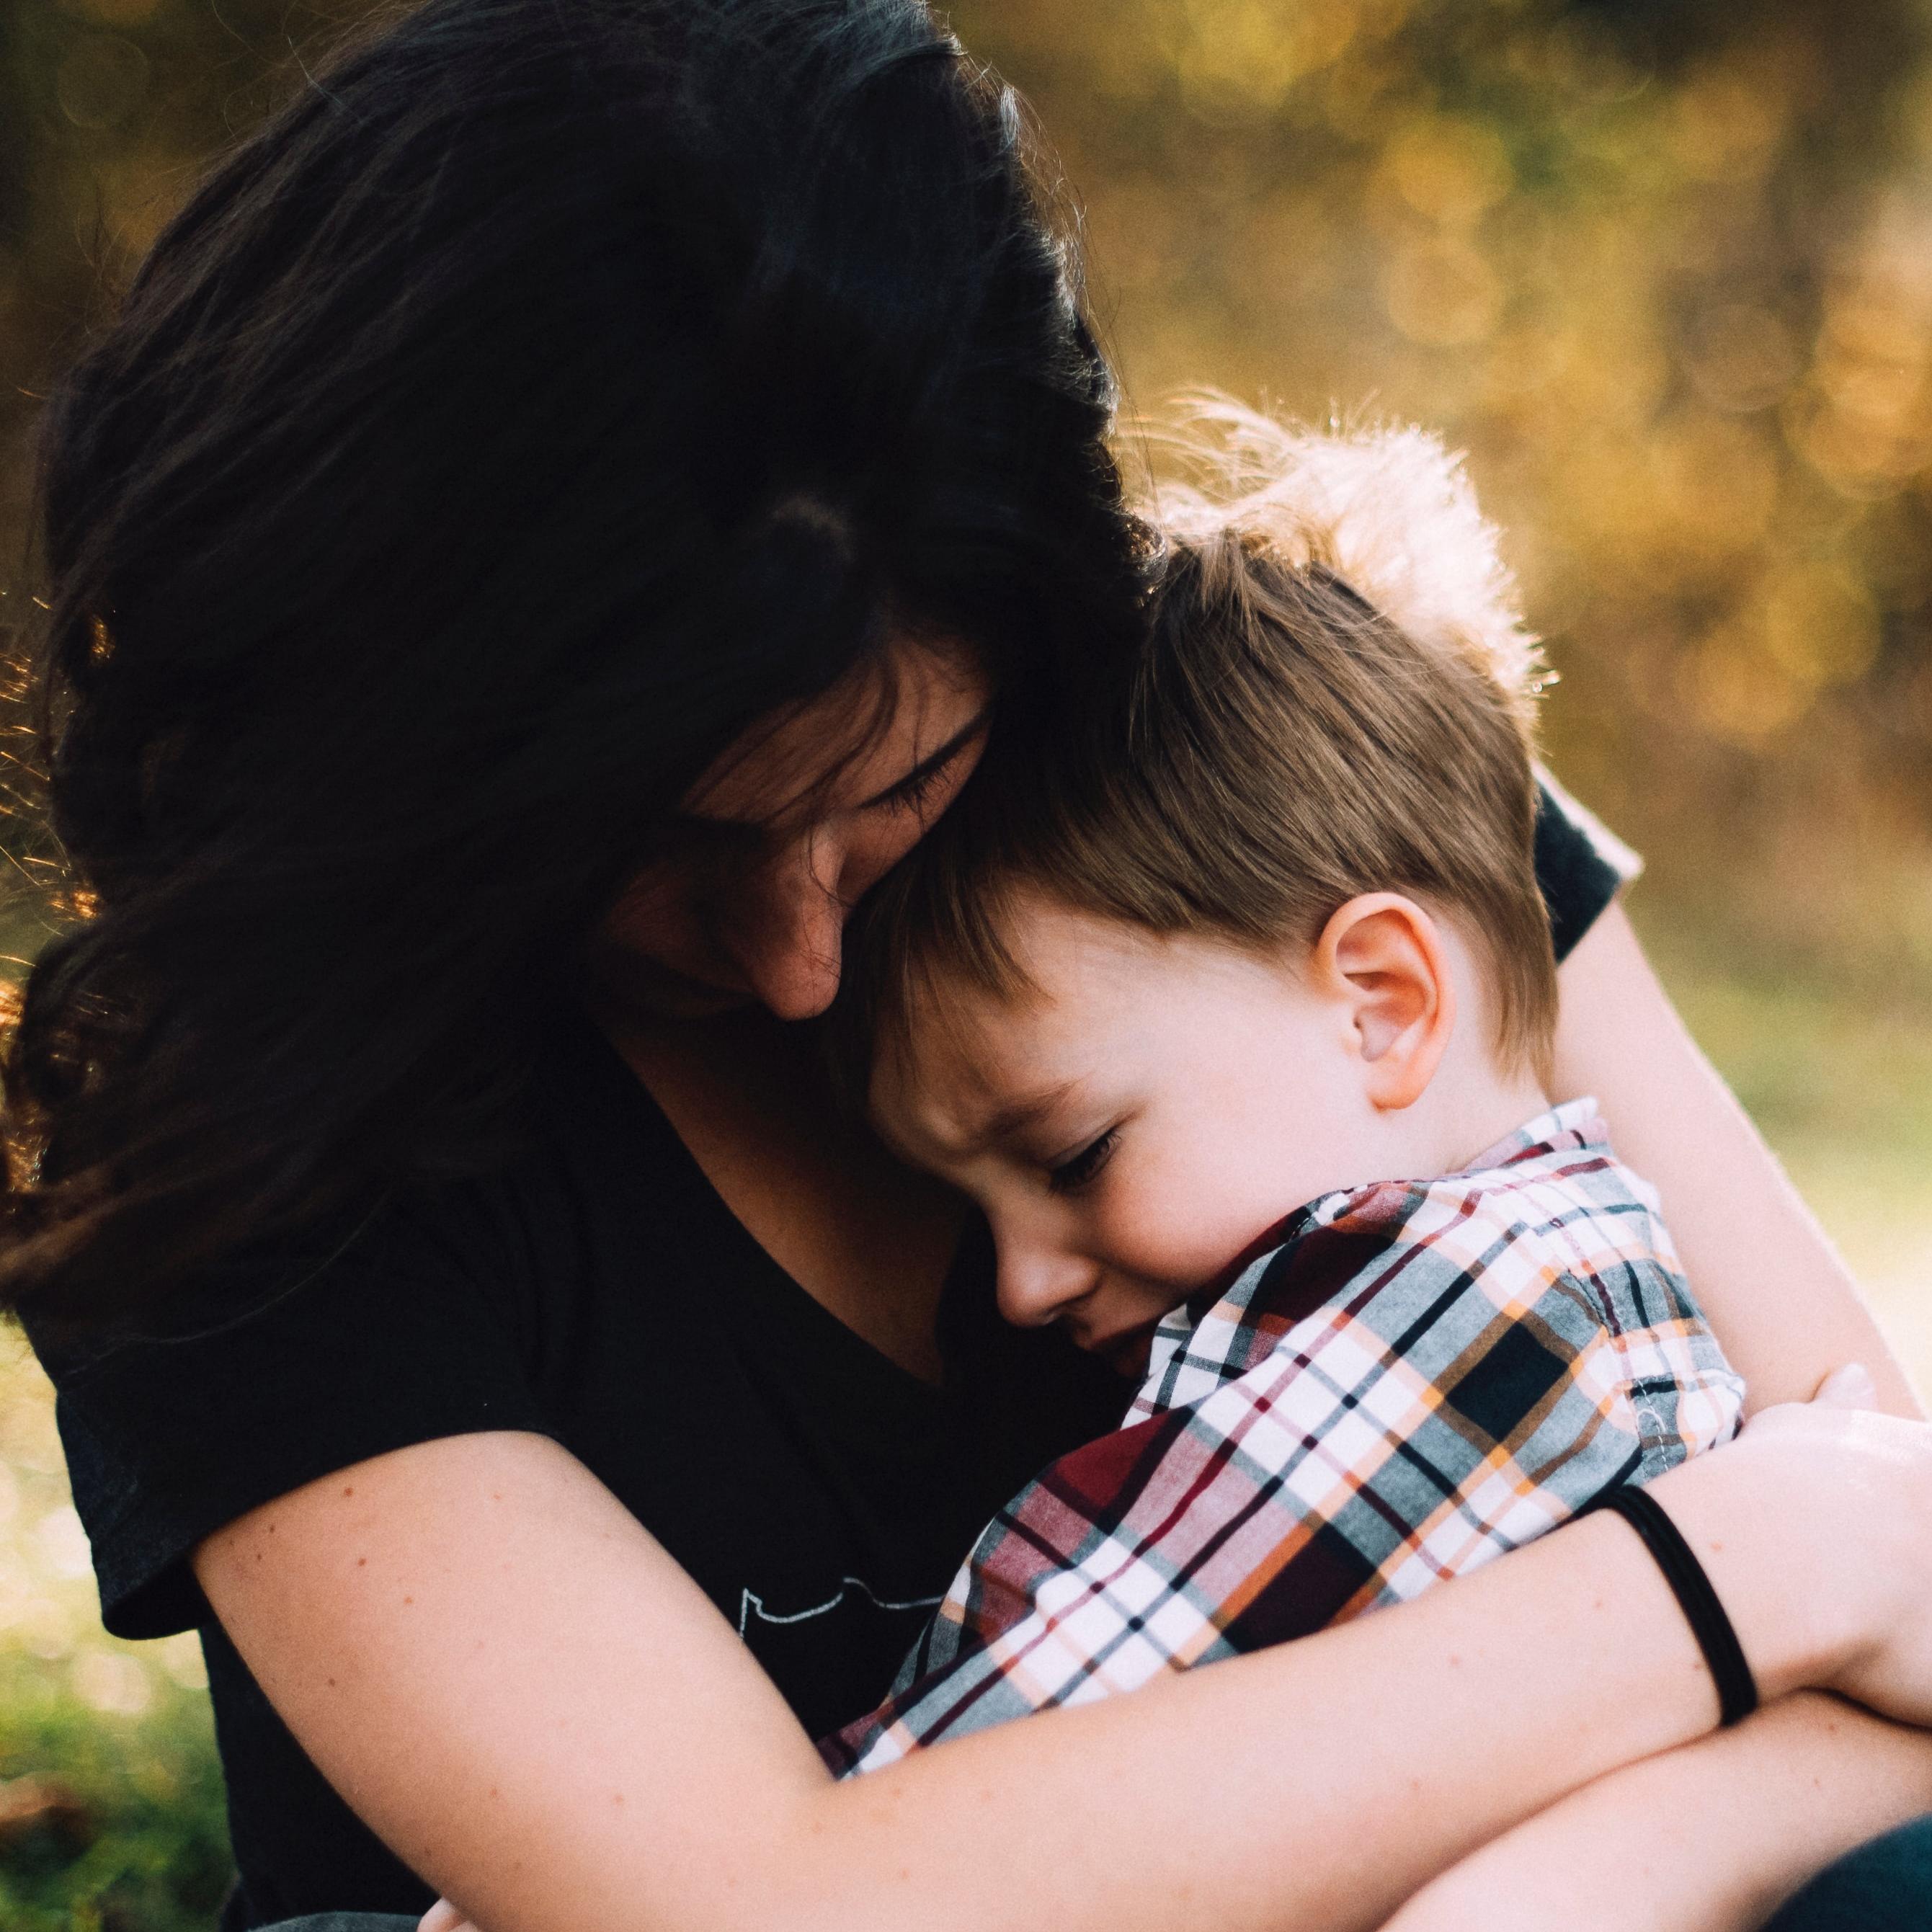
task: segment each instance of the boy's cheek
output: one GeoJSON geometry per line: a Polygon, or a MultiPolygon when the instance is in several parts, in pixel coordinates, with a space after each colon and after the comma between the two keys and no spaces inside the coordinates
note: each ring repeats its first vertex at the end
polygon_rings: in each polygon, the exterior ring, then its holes
{"type": "Polygon", "coordinates": [[[1114,1190],[1116,1207],[1102,1236],[1106,1260],[1118,1270],[1162,1289],[1170,1303],[1184,1298],[1218,1274],[1274,1216],[1250,1228],[1245,1202],[1229,1199],[1214,1188],[1211,1177],[1171,1181],[1160,1187],[1138,1186],[1125,1174],[1114,1190]]]}

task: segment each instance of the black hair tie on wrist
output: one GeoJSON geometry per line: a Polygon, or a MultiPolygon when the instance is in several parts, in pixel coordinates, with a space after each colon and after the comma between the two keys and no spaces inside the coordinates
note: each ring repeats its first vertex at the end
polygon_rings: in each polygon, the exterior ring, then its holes
{"type": "Polygon", "coordinates": [[[1719,1698],[1720,1726],[1738,1724],[1759,1708],[1759,1690],[1733,1627],[1697,1557],[1663,1507],[1642,1489],[1622,1485],[1604,1492],[1578,1513],[1581,1516],[1607,1508],[1621,1516],[1640,1536],[1676,1598],[1704,1656],[1719,1698]]]}

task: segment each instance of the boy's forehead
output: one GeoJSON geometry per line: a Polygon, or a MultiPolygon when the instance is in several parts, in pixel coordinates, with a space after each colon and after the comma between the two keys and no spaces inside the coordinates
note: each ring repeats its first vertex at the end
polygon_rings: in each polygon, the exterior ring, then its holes
{"type": "Polygon", "coordinates": [[[997,992],[943,962],[929,962],[920,976],[920,996],[891,1027],[875,1061],[870,1100],[887,1136],[904,1144],[974,1145],[1012,1129],[1019,1118],[1069,1091],[1106,1052],[1106,1044],[1141,998],[1156,990],[1166,950],[1158,938],[1030,896],[1016,904],[1008,938],[1027,983],[997,992]]]}
{"type": "Polygon", "coordinates": [[[916,1163],[970,1155],[1010,1132],[1019,1113],[1038,1100],[1042,1086],[1066,1086],[1058,1054],[1041,1052],[1037,1032],[1042,996],[1026,988],[1010,995],[935,977],[918,1013],[895,1028],[874,1058],[869,1096],[871,1113],[885,1138],[916,1163]]]}
{"type": "Polygon", "coordinates": [[[940,968],[927,974],[916,1007],[892,1024],[874,1062],[873,1105],[901,1114],[922,1100],[966,1107],[996,1105],[1011,1081],[1009,1048],[1025,1008],[1040,997],[1025,989],[1008,999],[940,968]]]}
{"type": "Polygon", "coordinates": [[[1018,988],[996,991],[942,961],[928,962],[921,973],[920,997],[889,1026],[874,1067],[871,1104],[890,1138],[976,1144],[986,1129],[1138,1054],[1148,1039],[1182,1034],[1204,1012],[1222,1011],[1231,988],[1247,1012],[1263,982],[1270,1000],[1299,987],[1291,948],[1276,956],[1202,934],[1165,934],[1072,908],[1030,893],[1016,899],[1006,936],[1025,980],[1018,988]]]}
{"type": "Polygon", "coordinates": [[[1018,982],[996,987],[945,958],[922,961],[916,976],[920,992],[898,1018],[899,1057],[915,1081],[995,1101],[1022,1072],[1024,1061],[1089,1029],[1109,1003],[1094,997],[1144,943],[1130,928],[1069,909],[1029,889],[1014,895],[1000,911],[1000,937],[1018,973],[1018,982]]]}

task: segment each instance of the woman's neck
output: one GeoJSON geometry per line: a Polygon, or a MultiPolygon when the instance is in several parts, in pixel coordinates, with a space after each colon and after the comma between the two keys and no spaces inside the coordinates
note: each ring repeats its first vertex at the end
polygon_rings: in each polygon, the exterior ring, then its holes
{"type": "Polygon", "coordinates": [[[942,1185],[905,1167],[836,1105],[813,1025],[780,1023],[760,1008],[746,1008],[711,1018],[669,1021],[593,1010],[593,1016],[664,1114],[728,1209],[778,1265],[836,1318],[911,1374],[936,1382],[940,1368],[934,1333],[938,1304],[965,1219],[963,1203],[942,1185]]]}

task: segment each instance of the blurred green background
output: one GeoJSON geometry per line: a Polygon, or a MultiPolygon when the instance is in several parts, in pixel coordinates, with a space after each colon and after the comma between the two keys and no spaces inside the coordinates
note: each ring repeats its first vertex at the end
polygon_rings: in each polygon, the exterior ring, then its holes
{"type": "MultiPolygon", "coordinates": [[[[1679,1003],[1857,1266],[1922,1384],[1932,1385],[1932,10],[1916,0],[970,0],[952,16],[966,44],[1023,88],[1052,140],[1068,216],[1084,229],[1093,296],[1135,411],[1155,420],[1174,392],[1207,383],[1310,417],[1381,414],[1436,425],[1468,458],[1562,679],[1545,712],[1549,755],[1564,780],[1648,856],[1630,905],[1679,1003]]],[[[166,1930],[206,1924],[223,1880],[218,1790],[193,1640],[128,1646],[101,1634],[42,1383],[14,1338],[0,1333],[0,1925],[166,1930]]],[[[304,76],[368,7],[265,0],[13,0],[0,17],[0,575],[16,599],[34,400],[208,155],[304,76]]],[[[39,915],[24,884],[11,914],[14,952],[28,946],[39,915]]]]}

